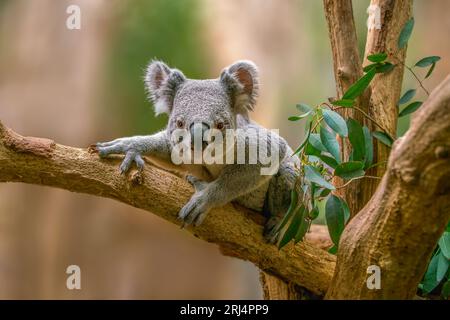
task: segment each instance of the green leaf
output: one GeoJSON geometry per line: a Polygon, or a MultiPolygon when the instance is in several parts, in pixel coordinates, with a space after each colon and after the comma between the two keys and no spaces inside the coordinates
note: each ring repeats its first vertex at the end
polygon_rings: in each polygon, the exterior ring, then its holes
{"type": "Polygon", "coordinates": [[[348,205],[344,199],[341,199],[341,202],[344,214],[344,223],[347,224],[347,223],[350,218],[350,210],[348,206],[348,205]]]}
{"type": "Polygon", "coordinates": [[[341,199],[334,195],[330,195],[326,203],[325,209],[325,213],[326,221],[330,236],[335,246],[338,247],[340,237],[344,229],[345,223],[345,219],[344,210],[341,199]]]}
{"type": "Polygon", "coordinates": [[[349,132],[348,137],[352,145],[353,149],[353,160],[360,161],[365,159],[365,141],[363,129],[359,122],[351,118],[347,119],[348,134],[349,132]]]}
{"type": "Polygon", "coordinates": [[[337,163],[341,163],[340,156],[340,149],[339,144],[336,138],[336,134],[335,133],[330,131],[326,128],[322,126],[321,125],[320,132],[320,139],[327,152],[329,152],[334,158],[337,163]]]}
{"type": "Polygon", "coordinates": [[[305,174],[305,178],[311,182],[313,182],[320,186],[324,187],[331,190],[335,190],[335,188],[332,184],[325,180],[325,179],[317,170],[317,169],[310,165],[308,165],[304,167],[305,174]]]}
{"type": "Polygon", "coordinates": [[[450,296],[450,280],[446,280],[448,281],[443,285],[442,289],[441,294],[444,299],[448,299],[450,296]]]}
{"type": "Polygon", "coordinates": [[[301,103],[300,103],[296,105],[296,108],[299,110],[300,114],[295,116],[292,116],[287,119],[290,121],[297,121],[306,117],[310,115],[313,111],[313,109],[309,106],[305,104],[301,103]]]}
{"type": "Polygon", "coordinates": [[[374,63],[370,64],[364,67],[363,70],[366,73],[373,69],[375,69],[378,65],[379,67],[379,63],[374,63]]]}
{"type": "Polygon", "coordinates": [[[333,247],[332,247],[327,251],[331,254],[336,254],[338,249],[337,246],[333,245],[333,247]]]}
{"type": "Polygon", "coordinates": [[[430,57],[426,57],[418,61],[415,65],[415,66],[420,67],[426,67],[431,66],[431,65],[436,63],[437,62],[442,58],[438,56],[428,56],[430,57]]]}
{"type": "Polygon", "coordinates": [[[391,70],[396,66],[389,62],[386,62],[380,65],[376,66],[375,71],[376,69],[376,73],[387,73],[391,71],[391,70]]]}
{"type": "Polygon", "coordinates": [[[430,293],[439,283],[436,276],[438,261],[439,257],[436,253],[432,258],[428,266],[428,268],[423,279],[422,283],[422,290],[426,293],[430,293]]]}
{"type": "Polygon", "coordinates": [[[363,169],[364,167],[364,163],[360,161],[349,161],[351,162],[347,162],[339,164],[336,168],[334,172],[334,175],[346,179],[350,179],[358,177],[364,176],[365,172],[363,169]]]}
{"type": "Polygon", "coordinates": [[[352,85],[344,94],[342,98],[343,99],[354,99],[356,98],[363,93],[366,88],[367,88],[374,77],[376,73],[376,69],[372,69],[369,71],[352,85]]]}
{"type": "Polygon", "coordinates": [[[450,232],[444,232],[439,241],[439,247],[444,256],[448,259],[450,259],[450,232]]]}
{"type": "Polygon", "coordinates": [[[372,164],[373,160],[373,145],[372,136],[367,126],[364,126],[363,129],[364,138],[365,142],[364,141],[365,149],[365,162],[364,169],[365,169],[369,168],[372,164]]]}
{"type": "MultiPolygon", "coordinates": [[[[308,215],[311,220],[313,220],[317,218],[319,214],[319,209],[316,205],[309,213],[308,215]]],[[[323,192],[325,190],[329,190],[327,189],[325,189],[320,192],[323,192]]]]}
{"type": "Polygon", "coordinates": [[[295,155],[301,152],[304,147],[308,141],[311,133],[311,125],[312,127],[311,121],[308,126],[306,138],[305,139],[295,151],[293,155],[295,155]]]}
{"type": "Polygon", "coordinates": [[[304,217],[302,217],[302,219],[297,231],[294,238],[295,238],[295,243],[297,243],[300,241],[302,241],[308,230],[310,225],[310,221],[304,217]]]}
{"type": "Polygon", "coordinates": [[[398,45],[399,49],[401,49],[405,47],[411,35],[414,25],[414,18],[412,18],[406,22],[400,33],[398,40],[398,45]]]}
{"type": "Polygon", "coordinates": [[[367,56],[367,59],[372,62],[382,62],[387,58],[387,54],[385,53],[377,53],[375,54],[374,54],[367,56]]]}
{"type": "Polygon", "coordinates": [[[332,102],[332,104],[336,106],[347,107],[353,107],[355,101],[351,99],[340,99],[332,102]]]}
{"type": "Polygon", "coordinates": [[[416,111],[422,104],[422,102],[420,101],[416,101],[414,102],[413,102],[408,105],[399,113],[399,117],[402,117],[412,113],[416,111]]]}
{"type": "Polygon", "coordinates": [[[326,188],[325,188],[321,191],[320,196],[320,197],[324,198],[330,194],[331,190],[326,188]]]}
{"type": "Polygon", "coordinates": [[[449,261],[440,251],[437,266],[436,275],[436,279],[438,282],[442,281],[442,280],[445,276],[449,267],[449,261]]]}
{"type": "Polygon", "coordinates": [[[333,158],[326,155],[322,155],[322,154],[318,156],[320,160],[321,160],[326,164],[332,168],[334,169],[336,168],[338,164],[336,160],[333,158]]]}
{"type": "Polygon", "coordinates": [[[291,199],[289,207],[283,218],[274,228],[275,232],[279,232],[287,223],[292,217],[294,213],[297,206],[298,200],[298,193],[294,187],[291,191],[291,199]]]}
{"type": "Polygon", "coordinates": [[[406,103],[411,100],[416,93],[416,89],[409,89],[404,93],[398,102],[398,106],[399,105],[406,103]]]}
{"type": "Polygon", "coordinates": [[[437,63],[433,63],[429,69],[425,77],[426,80],[430,75],[431,75],[435,68],[436,64],[437,63]]]}
{"type": "Polygon", "coordinates": [[[296,234],[301,222],[303,219],[303,214],[305,210],[304,206],[303,205],[296,209],[288,227],[282,236],[279,242],[278,247],[280,249],[285,246],[288,242],[294,238],[296,234]]]}
{"type": "Polygon", "coordinates": [[[341,117],[338,113],[331,110],[327,109],[323,110],[323,118],[327,125],[342,137],[347,137],[348,133],[348,131],[345,120],[341,117]]]}
{"type": "Polygon", "coordinates": [[[387,133],[379,131],[376,131],[371,135],[384,144],[389,147],[391,147],[393,143],[393,139],[387,133]]]}
{"type": "Polygon", "coordinates": [[[320,151],[326,152],[328,151],[326,147],[322,144],[320,135],[318,134],[311,134],[309,138],[309,143],[316,149],[320,151]]]}

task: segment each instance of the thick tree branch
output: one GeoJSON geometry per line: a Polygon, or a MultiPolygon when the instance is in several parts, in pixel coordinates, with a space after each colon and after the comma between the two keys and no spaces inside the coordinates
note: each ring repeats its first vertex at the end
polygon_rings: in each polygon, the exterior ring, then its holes
{"type": "MultiPolygon", "coordinates": [[[[87,150],[60,145],[46,139],[21,136],[0,124],[0,182],[22,182],[50,186],[103,197],[111,198],[155,214],[170,222],[180,225],[176,217],[181,207],[187,202],[193,191],[189,184],[181,179],[165,171],[148,164],[140,175],[136,170],[125,177],[118,173],[119,159],[101,159],[95,154],[91,154],[87,150]]],[[[218,244],[223,253],[252,262],[263,270],[289,282],[305,288],[318,295],[324,295],[331,279],[335,264],[335,257],[308,243],[291,244],[279,251],[276,246],[265,243],[262,237],[262,220],[260,215],[247,209],[230,204],[214,210],[200,227],[186,229],[201,239],[218,244]]]]}
{"type": "Polygon", "coordinates": [[[389,159],[387,171],[375,194],[366,206],[350,221],[341,238],[336,270],[326,298],[333,299],[408,299],[413,298],[420,280],[425,271],[432,252],[450,217],[450,76],[448,76],[439,87],[435,89],[416,115],[407,134],[395,143],[389,159]],[[367,269],[371,264],[381,267],[381,290],[369,290],[366,285],[367,269]]]}

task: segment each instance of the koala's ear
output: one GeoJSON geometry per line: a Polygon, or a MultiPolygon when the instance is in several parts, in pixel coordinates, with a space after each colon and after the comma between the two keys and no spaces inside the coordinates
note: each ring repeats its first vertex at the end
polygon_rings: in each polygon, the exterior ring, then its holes
{"type": "Polygon", "coordinates": [[[164,63],[160,61],[151,61],[146,70],[145,80],[146,88],[150,94],[150,98],[154,104],[155,114],[158,115],[162,113],[166,113],[170,114],[172,110],[174,98],[177,91],[180,86],[186,79],[182,72],[176,69],[171,69],[164,63]]]}
{"type": "Polygon", "coordinates": [[[247,115],[248,111],[252,111],[256,103],[256,99],[258,94],[258,71],[256,65],[250,61],[238,61],[223,70],[220,77],[220,81],[225,87],[227,91],[231,96],[233,105],[237,113],[247,115]]]}

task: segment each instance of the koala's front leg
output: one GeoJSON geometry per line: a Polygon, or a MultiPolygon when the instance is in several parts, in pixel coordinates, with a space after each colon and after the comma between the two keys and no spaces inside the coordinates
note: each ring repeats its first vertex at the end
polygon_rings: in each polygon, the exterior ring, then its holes
{"type": "Polygon", "coordinates": [[[209,183],[196,180],[190,181],[196,189],[195,193],[188,202],[181,210],[178,217],[183,220],[186,226],[193,223],[197,226],[201,224],[209,211],[213,208],[224,205],[243,195],[248,193],[256,189],[271,178],[272,176],[261,175],[261,166],[257,165],[239,164],[226,166],[217,179],[209,183]]]}
{"type": "Polygon", "coordinates": [[[111,154],[125,154],[125,157],[120,166],[120,172],[123,173],[127,172],[134,161],[140,170],[144,167],[144,161],[141,156],[144,154],[151,154],[159,157],[163,159],[170,159],[170,145],[165,131],[162,131],[153,135],[145,136],[137,136],[122,138],[107,142],[97,143],[95,147],[98,152],[100,157],[106,157],[111,154]]]}

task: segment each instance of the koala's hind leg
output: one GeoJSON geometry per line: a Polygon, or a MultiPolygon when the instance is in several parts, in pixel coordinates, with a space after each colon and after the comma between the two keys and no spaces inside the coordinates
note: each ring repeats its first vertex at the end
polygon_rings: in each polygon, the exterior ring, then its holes
{"type": "Polygon", "coordinates": [[[271,179],[264,204],[263,212],[267,219],[264,229],[264,236],[266,240],[271,243],[275,243],[277,239],[274,228],[279,221],[283,218],[289,207],[291,199],[291,191],[294,186],[297,176],[296,172],[291,163],[282,163],[277,174],[271,179]]]}

